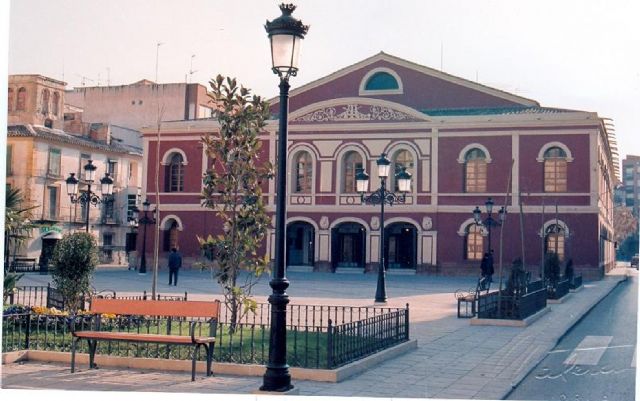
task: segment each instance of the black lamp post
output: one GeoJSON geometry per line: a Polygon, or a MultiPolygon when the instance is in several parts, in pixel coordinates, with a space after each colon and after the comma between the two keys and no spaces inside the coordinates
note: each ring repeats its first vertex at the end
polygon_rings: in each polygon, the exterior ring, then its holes
{"type": "Polygon", "coordinates": [[[100,181],[101,185],[101,190],[103,197],[101,198],[94,192],[91,189],[97,167],[92,162],[92,160],[88,160],[88,163],[83,167],[84,171],[84,180],[87,185],[87,191],[78,196],[78,188],[79,180],[75,177],[75,173],[70,173],[69,177],[66,180],[67,192],[73,205],[78,203],[86,205],[85,231],[89,233],[89,225],[90,205],[96,206],[101,203],[112,202],[113,186],[113,179],[110,177],[108,171],[100,181]]]}
{"type": "Polygon", "coordinates": [[[156,223],[155,215],[156,209],[151,212],[151,216],[148,215],[150,204],[147,198],[143,203],[143,209],[144,215],[140,218],[138,218],[139,214],[139,210],[136,206],[132,210],[133,219],[137,220],[138,224],[144,225],[143,236],[143,243],[141,259],[139,274],[146,274],[146,251],[147,225],[151,225],[156,223]]]}
{"type": "Polygon", "coordinates": [[[473,214],[476,225],[482,225],[487,228],[488,236],[488,240],[487,253],[491,253],[491,226],[500,226],[504,221],[506,217],[506,211],[503,205],[500,209],[498,215],[498,220],[493,219],[492,214],[494,202],[490,196],[485,203],[486,211],[488,215],[486,219],[482,220],[482,212],[478,206],[473,210],[473,214]]]}
{"type": "Polygon", "coordinates": [[[380,179],[380,188],[368,195],[363,194],[368,191],[369,177],[367,173],[361,170],[356,174],[357,189],[361,196],[362,203],[372,205],[380,205],[380,246],[378,276],[375,298],[375,303],[386,303],[387,299],[386,294],[384,248],[385,243],[384,232],[384,209],[385,203],[392,207],[394,203],[405,203],[406,193],[410,191],[412,176],[403,166],[396,176],[401,194],[399,195],[386,189],[386,180],[389,174],[391,162],[383,153],[377,161],[378,171],[378,175],[380,179]]]}
{"type": "Polygon", "coordinates": [[[265,27],[270,40],[272,60],[272,71],[280,77],[280,96],[279,103],[280,107],[278,140],[275,245],[275,254],[274,267],[270,284],[273,294],[268,298],[271,305],[271,316],[269,358],[263,380],[262,391],[285,392],[293,388],[286,358],[286,309],[289,299],[286,293],[289,283],[285,276],[285,246],[286,184],[287,121],[288,115],[289,77],[297,75],[300,44],[309,28],[291,15],[296,7],[292,4],[283,4],[280,7],[282,15],[271,22],[267,21],[265,27]]]}

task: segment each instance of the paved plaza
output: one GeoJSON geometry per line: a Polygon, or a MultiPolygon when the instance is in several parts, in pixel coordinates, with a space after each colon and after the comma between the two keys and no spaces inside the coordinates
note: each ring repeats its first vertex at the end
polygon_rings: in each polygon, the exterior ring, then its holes
{"type": "MultiPolygon", "coordinates": [[[[410,398],[501,399],[552,349],[560,338],[585,314],[629,275],[636,274],[636,270],[616,268],[601,281],[586,282],[582,290],[571,294],[564,303],[549,305],[550,311],[528,327],[471,326],[469,319],[457,319],[454,291],[474,287],[475,279],[471,277],[446,277],[392,274],[387,276],[387,293],[390,307],[403,307],[409,302],[411,323],[410,338],[418,341],[417,349],[382,363],[373,368],[339,383],[292,380],[302,396],[376,397],[381,399],[410,398]]],[[[45,389],[234,394],[250,394],[262,384],[262,378],[219,375],[208,378],[199,376],[191,383],[189,372],[147,371],[109,368],[90,371],[83,369],[73,375],[66,364],[27,362],[3,365],[2,387],[6,389],[45,389]]],[[[288,291],[292,304],[350,305],[357,306],[373,305],[376,283],[375,274],[292,273],[288,274],[291,285],[288,291]]],[[[157,290],[161,294],[182,293],[187,290],[190,299],[209,299],[217,297],[217,285],[208,273],[195,270],[182,270],[177,287],[168,287],[168,271],[160,271],[157,290]]],[[[120,293],[150,291],[151,274],[141,275],[122,268],[104,268],[96,272],[94,283],[96,289],[112,289],[120,293]]],[[[21,281],[21,285],[45,285],[50,278],[42,275],[28,275],[21,281]]],[[[267,278],[255,289],[258,301],[265,301],[270,291],[267,278]]]]}

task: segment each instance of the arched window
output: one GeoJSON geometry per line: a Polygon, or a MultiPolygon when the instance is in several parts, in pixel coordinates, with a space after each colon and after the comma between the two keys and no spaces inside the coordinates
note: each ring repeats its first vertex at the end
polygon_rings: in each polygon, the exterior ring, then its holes
{"type": "Polygon", "coordinates": [[[13,104],[14,92],[12,88],[8,88],[8,112],[12,112],[13,110],[13,104]]]}
{"type": "Polygon", "coordinates": [[[49,106],[50,94],[48,90],[44,89],[42,93],[42,105],[41,109],[43,114],[45,115],[49,113],[49,106]]]}
{"type": "Polygon", "coordinates": [[[394,76],[387,72],[377,72],[367,80],[365,87],[365,90],[388,90],[399,89],[399,84],[394,76]]]}
{"type": "Polygon", "coordinates": [[[552,224],[547,227],[545,235],[545,253],[550,253],[552,252],[557,254],[560,261],[564,261],[565,253],[565,233],[564,228],[560,225],[552,224]]]}
{"type": "Polygon", "coordinates": [[[27,93],[26,88],[22,87],[18,89],[17,98],[16,111],[25,111],[26,103],[26,99],[27,93]]]}
{"type": "Polygon", "coordinates": [[[184,168],[183,159],[182,155],[178,153],[174,153],[171,157],[169,163],[167,167],[168,175],[168,192],[180,192],[184,191],[184,168]]]}
{"type": "Polygon", "coordinates": [[[465,153],[465,192],[471,193],[480,192],[486,192],[487,176],[487,167],[486,154],[480,149],[474,148],[465,153]]]}
{"type": "Polygon", "coordinates": [[[470,224],[467,228],[466,233],[465,254],[465,258],[469,260],[481,260],[483,255],[483,245],[482,226],[475,224],[470,224]]]}
{"type": "Polygon", "coordinates": [[[58,116],[59,110],[59,94],[58,92],[54,92],[53,94],[52,101],[52,113],[54,116],[58,116]]]}
{"type": "Polygon", "coordinates": [[[305,151],[300,151],[295,158],[295,174],[294,193],[310,193],[312,190],[312,178],[313,168],[311,155],[305,151]]]}
{"type": "Polygon", "coordinates": [[[408,173],[414,174],[414,163],[412,154],[407,150],[400,150],[395,153],[393,158],[394,168],[392,171],[393,175],[392,179],[393,183],[394,191],[399,191],[398,183],[395,178],[395,174],[399,173],[403,166],[408,173]]]}
{"type": "Polygon", "coordinates": [[[356,193],[357,191],[356,181],[355,177],[358,170],[363,168],[362,158],[358,152],[354,151],[350,151],[345,154],[343,161],[343,178],[342,193],[356,193]]]}
{"type": "Polygon", "coordinates": [[[559,147],[554,146],[547,149],[544,153],[544,188],[545,192],[566,192],[567,188],[567,155],[565,151],[559,147]]]}

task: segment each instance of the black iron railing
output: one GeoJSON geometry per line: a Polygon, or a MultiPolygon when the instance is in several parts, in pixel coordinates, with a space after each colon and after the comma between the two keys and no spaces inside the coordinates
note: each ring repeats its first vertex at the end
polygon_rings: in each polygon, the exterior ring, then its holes
{"type": "MultiPolygon", "coordinates": [[[[64,301],[61,293],[49,283],[45,286],[18,286],[8,297],[9,304],[14,304],[28,306],[32,307],[37,306],[41,306],[49,308],[64,309],[64,301]]],[[[139,295],[118,295],[114,290],[103,290],[99,291],[94,291],[91,295],[86,297],[85,305],[85,309],[89,309],[89,303],[91,296],[96,296],[106,298],[140,300],[152,299],[152,296],[145,291],[139,295]]],[[[168,295],[156,294],[155,300],[177,300],[186,301],[188,298],[188,294],[185,290],[184,295],[168,295]]]]}
{"type": "Polygon", "coordinates": [[[346,364],[350,362],[375,353],[392,346],[409,340],[409,309],[407,304],[406,309],[399,309],[383,314],[357,321],[334,326],[330,319],[329,322],[327,344],[327,368],[332,369],[346,364]]]}
{"type": "MultiPolygon", "coordinates": [[[[292,366],[311,368],[334,368],[407,340],[409,331],[408,305],[406,309],[331,306],[289,305],[291,316],[287,325],[287,361],[292,366]],[[341,323],[334,326],[334,320],[341,323]]],[[[231,328],[228,312],[223,308],[217,331],[217,338],[214,355],[216,361],[249,364],[265,364],[268,360],[270,327],[269,322],[268,304],[260,304],[255,313],[247,314],[231,328]]],[[[2,352],[30,349],[69,352],[71,346],[72,336],[67,325],[71,319],[67,316],[40,315],[29,312],[3,315],[2,352]]],[[[124,331],[143,333],[189,335],[189,321],[183,319],[113,316],[102,315],[101,326],[103,330],[124,331]]],[[[122,341],[99,344],[98,353],[119,356],[179,359],[190,359],[192,350],[187,347],[138,343],[129,343],[122,341]]],[[[98,318],[89,316],[75,321],[77,331],[90,328],[92,320],[98,318]]],[[[88,352],[87,343],[80,344],[79,352],[88,352]]],[[[204,360],[206,355],[198,355],[199,359],[204,360]]]]}
{"type": "Polygon", "coordinates": [[[546,307],[547,294],[545,288],[540,288],[529,291],[528,289],[526,293],[518,296],[512,295],[504,295],[500,296],[498,291],[484,295],[481,295],[478,300],[478,318],[501,319],[507,319],[522,320],[532,315],[546,307]]]}
{"type": "Polygon", "coordinates": [[[574,290],[582,286],[583,282],[581,274],[577,276],[573,276],[571,281],[570,284],[570,289],[573,290],[574,290]]]}
{"type": "Polygon", "coordinates": [[[36,272],[40,271],[40,266],[36,262],[36,258],[26,258],[22,259],[17,259],[11,262],[9,270],[11,272],[27,273],[28,272],[36,272]]]}
{"type": "Polygon", "coordinates": [[[568,279],[564,279],[564,280],[556,282],[555,285],[549,285],[547,288],[547,293],[548,299],[556,300],[560,299],[569,293],[570,288],[571,284],[568,279]]]}

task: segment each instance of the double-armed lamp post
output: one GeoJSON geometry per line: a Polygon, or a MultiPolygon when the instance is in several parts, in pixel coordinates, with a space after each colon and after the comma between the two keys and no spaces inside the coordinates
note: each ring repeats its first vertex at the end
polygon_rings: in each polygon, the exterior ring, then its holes
{"type": "Polygon", "coordinates": [[[101,186],[102,198],[91,190],[94,180],[97,167],[93,164],[92,160],[88,160],[88,163],[83,167],[84,173],[84,181],[87,185],[87,190],[78,195],[79,180],[75,177],[75,173],[71,173],[66,180],[67,193],[72,204],[80,203],[86,206],[85,227],[86,232],[89,232],[89,227],[90,205],[96,206],[101,203],[112,202],[113,186],[114,182],[107,171],[104,177],[100,180],[101,186]]]}
{"type": "Polygon", "coordinates": [[[357,190],[361,195],[362,204],[375,205],[380,205],[380,232],[378,277],[375,298],[375,303],[386,303],[387,299],[386,293],[385,272],[385,255],[384,248],[385,244],[384,231],[384,208],[385,204],[392,206],[396,203],[405,203],[406,195],[411,189],[411,175],[404,167],[396,174],[396,178],[400,195],[386,189],[386,181],[389,175],[391,163],[384,153],[383,153],[377,161],[378,173],[380,180],[380,187],[368,196],[364,193],[368,191],[369,181],[369,175],[361,169],[356,175],[357,190]]]}
{"type": "Polygon", "coordinates": [[[503,205],[500,209],[498,213],[498,220],[493,219],[492,214],[494,202],[492,198],[488,198],[485,203],[487,218],[483,220],[482,217],[482,212],[478,206],[473,210],[473,214],[474,220],[477,225],[482,225],[487,228],[488,236],[488,240],[487,253],[490,254],[492,249],[491,246],[491,226],[500,226],[504,221],[506,217],[506,211],[503,205]]]}
{"type": "Polygon", "coordinates": [[[151,212],[151,216],[148,215],[150,206],[148,199],[143,202],[143,216],[139,217],[140,210],[136,206],[132,210],[132,215],[133,221],[138,222],[136,223],[144,225],[143,236],[143,243],[141,259],[140,268],[138,272],[140,274],[146,274],[146,249],[147,227],[148,225],[152,225],[156,223],[155,215],[156,213],[156,208],[151,212]]]}
{"type": "Polygon", "coordinates": [[[267,21],[265,27],[270,40],[272,60],[272,71],[280,77],[280,83],[278,148],[277,159],[277,181],[275,243],[275,251],[274,266],[270,283],[272,294],[268,299],[271,306],[271,315],[269,357],[260,391],[277,392],[286,392],[293,388],[286,358],[287,349],[286,344],[286,310],[289,300],[286,290],[290,284],[285,275],[285,221],[286,217],[287,135],[288,101],[290,84],[289,77],[296,76],[298,69],[298,56],[301,42],[309,28],[291,15],[296,7],[292,4],[280,4],[282,15],[271,22],[267,21]]]}

